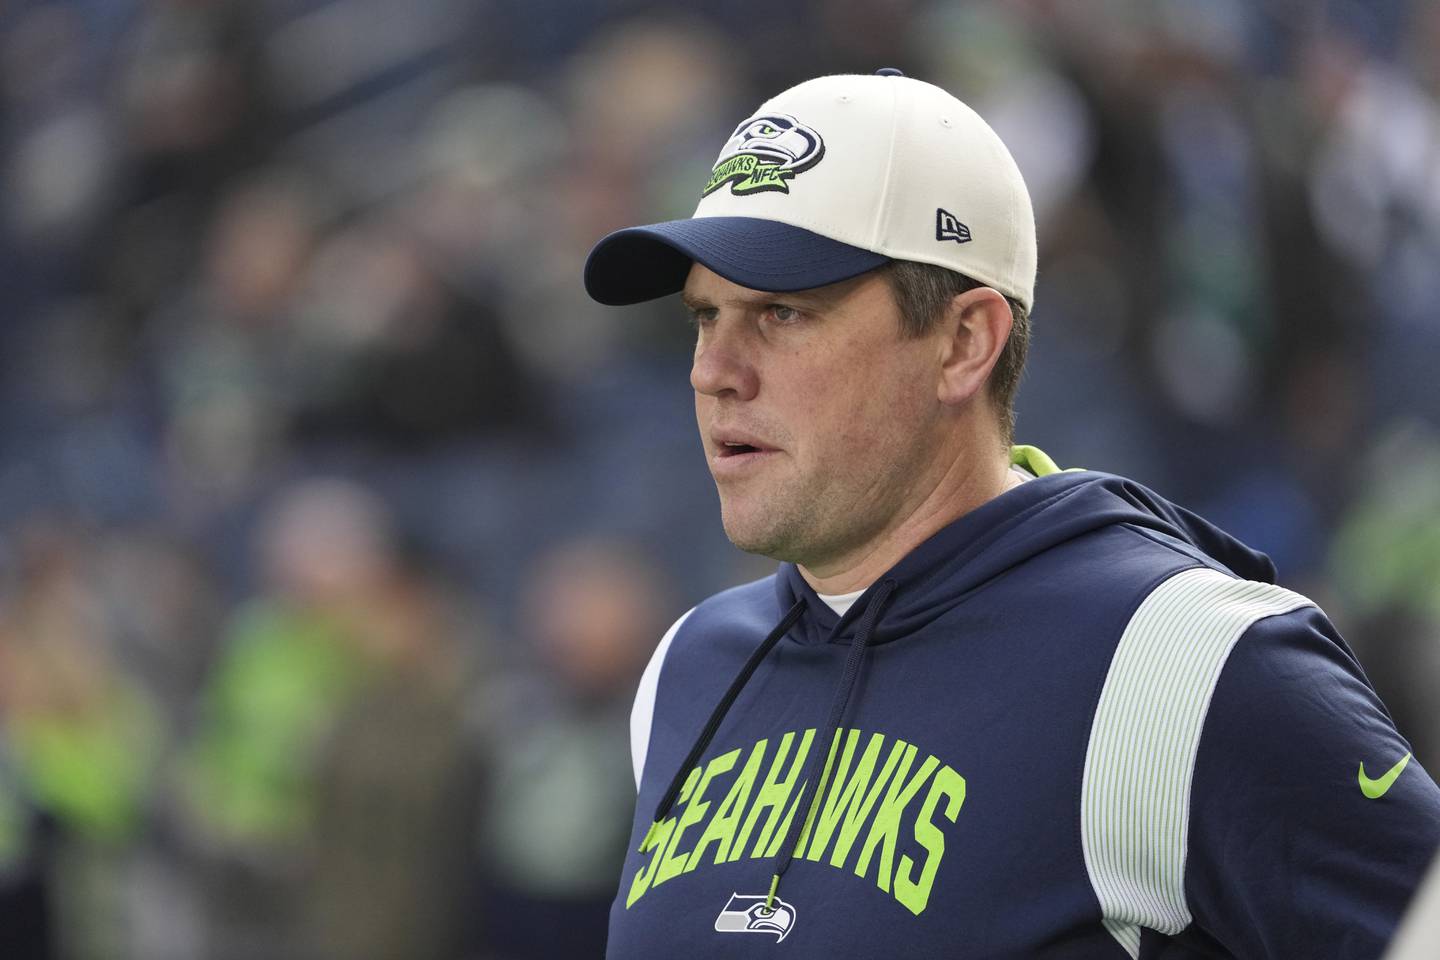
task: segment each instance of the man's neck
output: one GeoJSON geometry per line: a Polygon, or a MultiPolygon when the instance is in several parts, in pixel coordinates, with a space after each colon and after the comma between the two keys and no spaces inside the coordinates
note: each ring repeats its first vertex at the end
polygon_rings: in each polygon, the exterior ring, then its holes
{"type": "Polygon", "coordinates": [[[838,595],[867,587],[914,549],[941,529],[1021,482],[1020,478],[1010,472],[1008,457],[978,461],[958,457],[924,500],[896,524],[864,545],[831,562],[810,566],[798,563],[798,569],[809,585],[819,594],[838,595]]]}

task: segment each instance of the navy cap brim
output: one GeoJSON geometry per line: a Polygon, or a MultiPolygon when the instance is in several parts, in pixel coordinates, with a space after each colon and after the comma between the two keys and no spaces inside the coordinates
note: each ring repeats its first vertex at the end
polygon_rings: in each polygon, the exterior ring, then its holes
{"type": "Polygon", "coordinates": [[[750,217],[702,217],[623,229],[602,238],[591,251],[584,269],[584,286],[591,297],[604,305],[631,305],[682,291],[692,263],[699,262],[725,279],[750,289],[789,293],[847,280],[887,263],[892,258],[843,243],[788,224],[750,217]]]}

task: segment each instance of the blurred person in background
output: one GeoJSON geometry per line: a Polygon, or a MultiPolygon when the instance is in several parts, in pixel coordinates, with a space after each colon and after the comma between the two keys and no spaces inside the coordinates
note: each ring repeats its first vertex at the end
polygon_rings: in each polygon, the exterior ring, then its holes
{"type": "Polygon", "coordinates": [[[1440,744],[1440,714],[1436,710],[1436,686],[1432,679],[1440,675],[1440,431],[1411,419],[1374,438],[1360,459],[1372,479],[1368,489],[1354,499],[1341,520],[1328,557],[1336,592],[1361,637],[1357,644],[1377,683],[1396,692],[1389,702],[1398,722],[1414,729],[1417,743],[1440,744]]]}
{"type": "Polygon", "coordinates": [[[68,524],[36,520],[25,527],[16,541],[0,601],[0,789],[6,868],[30,873],[28,901],[38,914],[11,920],[17,931],[31,930],[34,949],[77,960],[127,957],[136,940],[129,894],[150,816],[155,780],[166,736],[162,713],[150,692],[118,658],[114,621],[97,584],[94,545],[84,532],[68,524]],[[49,930],[50,942],[42,945],[37,927],[49,930]]]}
{"type": "Polygon", "coordinates": [[[436,269],[429,252],[400,210],[385,210],[356,220],[332,232],[320,247],[285,328],[286,344],[269,355],[280,362],[275,374],[288,398],[292,438],[298,441],[360,441],[391,450],[424,450],[456,440],[504,434],[525,437],[543,433],[545,401],[536,391],[487,295],[464,295],[436,269]]]}
{"type": "Polygon", "coordinates": [[[266,168],[223,189],[207,225],[196,271],[146,318],[145,345],[151,347],[158,398],[164,419],[169,486],[174,510],[204,518],[247,497],[282,456],[296,387],[286,373],[295,352],[295,304],[315,247],[319,242],[318,204],[305,179],[285,170],[266,168]]]}
{"type": "Polygon", "coordinates": [[[0,762],[0,954],[32,960],[51,960],[58,955],[54,948],[54,921],[43,870],[45,842],[37,813],[30,804],[7,759],[0,762]]]}
{"type": "Polygon", "coordinates": [[[657,571],[640,552],[614,541],[588,539],[559,544],[541,557],[524,586],[518,628],[526,658],[511,675],[500,677],[490,698],[493,776],[487,792],[481,838],[487,890],[484,899],[487,944],[504,960],[600,956],[604,949],[607,914],[625,852],[626,821],[633,806],[633,787],[626,759],[630,700],[655,630],[662,627],[670,600],[657,571]]]}
{"type": "Polygon", "coordinates": [[[467,831],[471,766],[459,715],[476,643],[473,624],[461,624],[441,587],[398,550],[383,504],[363,488],[340,480],[310,480],[279,496],[261,523],[258,550],[265,591],[235,612],[203,694],[200,719],[181,770],[182,806],[203,870],[209,941],[206,955],[216,958],[442,958],[456,956],[466,845],[456,840],[467,831]]]}

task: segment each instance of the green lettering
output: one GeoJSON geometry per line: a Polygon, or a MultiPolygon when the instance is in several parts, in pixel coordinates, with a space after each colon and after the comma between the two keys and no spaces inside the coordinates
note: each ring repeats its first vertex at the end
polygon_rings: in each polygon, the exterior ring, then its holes
{"type": "MultiPolygon", "coordinates": [[[[653,850],[654,854],[647,865],[643,865],[635,872],[626,902],[627,909],[647,891],[655,876],[656,863],[670,838],[675,825],[675,817],[670,817],[662,821],[653,822],[642,842],[638,852],[644,854],[653,850]]],[[[695,768],[688,776],[682,787],[679,799],[682,803],[689,797],[701,773],[700,768],[695,768]]]]}
{"type": "Polygon", "coordinates": [[[763,165],[757,168],[752,174],[752,182],[757,185],[763,185],[771,183],[784,182],[780,165],[775,165],[763,165]]]}
{"type": "Polygon", "coordinates": [[[805,793],[803,781],[787,809],[782,823],[774,834],[769,846],[764,852],[764,857],[771,858],[776,856],[785,838],[789,835],[792,822],[797,809],[804,799],[805,793]]]}
{"type": "Polygon", "coordinates": [[[777,190],[788,192],[787,181],[795,175],[794,171],[779,164],[760,164],[753,169],[743,178],[736,178],[732,188],[733,194],[740,195],[767,190],[777,190]]]}
{"type": "Polygon", "coordinates": [[[718,865],[724,862],[729,855],[734,832],[743,813],[769,741],[762,739],[755,744],[744,767],[715,813],[711,818],[689,858],[685,868],[686,872],[694,869],[701,859],[707,846],[713,842],[717,844],[714,863],[718,865]]]}
{"type": "Polygon", "coordinates": [[[849,732],[829,791],[818,805],[806,827],[806,835],[813,835],[813,842],[809,843],[805,856],[810,859],[818,862],[839,819],[840,811],[849,800],[848,794],[837,801],[837,797],[863,775],[867,783],[878,751],[877,737],[883,739],[883,735],[875,734],[853,777],[847,783],[847,776],[856,748],[860,731],[852,728],[849,732]],[[870,760],[869,769],[865,765],[865,758],[870,760]]]}
{"type": "Polygon", "coordinates": [[[703,192],[704,195],[708,195],[728,180],[734,179],[738,181],[746,179],[760,162],[758,157],[748,154],[743,154],[732,158],[718,165],[714,168],[703,192]]]}
{"type": "MultiPolygon", "coordinates": [[[[820,776],[817,795],[823,797],[829,778],[843,731],[837,728],[832,739],[832,743],[820,776]]],[[[794,857],[802,856],[809,841],[820,803],[807,804],[807,814],[800,838],[794,851],[794,857]]],[[[858,738],[859,730],[851,729],[843,759],[844,766],[848,768],[858,738]]],[[[805,785],[801,786],[801,797],[805,796],[805,785]]]]}
{"type": "Polygon", "coordinates": [[[703,774],[670,836],[656,873],[653,885],[658,885],[684,872],[688,853],[675,853],[683,833],[690,827],[702,820],[710,805],[708,801],[701,800],[713,777],[731,770],[740,752],[739,748],[711,759],[706,766],[703,774]]]}
{"type": "Polygon", "coordinates": [[[854,871],[856,875],[863,878],[868,871],[872,855],[878,846],[881,851],[876,885],[883,891],[889,892],[895,851],[898,838],[901,819],[904,810],[939,765],[938,758],[929,755],[914,777],[907,783],[905,778],[918,751],[915,745],[897,741],[896,749],[904,747],[903,755],[872,823],[854,871]]]}
{"type": "Polygon", "coordinates": [[[914,863],[907,854],[902,858],[894,880],[894,897],[917,916],[925,909],[945,846],[944,834],[931,822],[941,795],[949,797],[944,812],[945,818],[954,823],[966,796],[966,781],[947,764],[937,772],[914,828],[915,840],[929,852],[918,881],[912,881],[910,874],[914,863]]]}
{"type": "Polygon", "coordinates": [[[868,818],[885,784],[894,770],[904,750],[904,745],[898,742],[893,746],[878,777],[871,779],[875,763],[884,742],[883,734],[875,733],[872,737],[851,779],[842,786],[839,777],[829,794],[807,857],[817,861],[838,822],[840,829],[830,857],[830,865],[842,867],[862,826],[868,818]]]}
{"type": "Polygon", "coordinates": [[[766,778],[746,816],[740,831],[731,847],[729,858],[731,862],[738,860],[746,846],[755,823],[762,811],[767,809],[771,811],[750,856],[759,857],[769,842],[778,820],[802,770],[816,731],[812,728],[804,731],[801,743],[784,779],[777,781],[795,736],[794,732],[786,732],[782,737],[766,778]]]}

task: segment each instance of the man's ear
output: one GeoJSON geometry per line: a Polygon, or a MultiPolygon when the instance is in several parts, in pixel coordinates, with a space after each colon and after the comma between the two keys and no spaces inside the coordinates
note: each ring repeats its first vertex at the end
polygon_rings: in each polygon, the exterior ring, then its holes
{"type": "Polygon", "coordinates": [[[942,334],[938,398],[942,404],[960,405],[981,391],[1007,342],[1013,320],[1009,305],[1002,295],[988,287],[980,287],[955,296],[951,300],[939,325],[942,334]]]}

